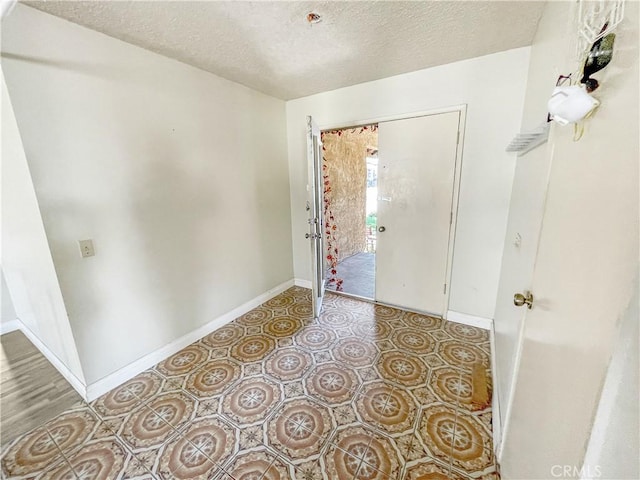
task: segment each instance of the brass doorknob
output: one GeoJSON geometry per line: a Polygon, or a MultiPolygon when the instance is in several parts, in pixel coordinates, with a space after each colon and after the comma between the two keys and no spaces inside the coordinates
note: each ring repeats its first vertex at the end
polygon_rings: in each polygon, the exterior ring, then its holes
{"type": "Polygon", "coordinates": [[[519,307],[527,304],[527,308],[530,309],[532,308],[533,300],[533,296],[531,292],[525,290],[524,294],[520,293],[516,293],[514,296],[514,305],[519,307]]]}

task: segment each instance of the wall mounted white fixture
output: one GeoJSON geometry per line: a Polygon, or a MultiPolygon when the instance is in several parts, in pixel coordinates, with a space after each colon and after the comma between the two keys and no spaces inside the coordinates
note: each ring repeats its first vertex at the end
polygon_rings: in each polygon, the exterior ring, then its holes
{"type": "Polygon", "coordinates": [[[507,152],[511,152],[525,154],[530,151],[546,142],[548,140],[550,124],[545,122],[533,130],[525,133],[518,133],[509,144],[506,149],[507,152]]]}

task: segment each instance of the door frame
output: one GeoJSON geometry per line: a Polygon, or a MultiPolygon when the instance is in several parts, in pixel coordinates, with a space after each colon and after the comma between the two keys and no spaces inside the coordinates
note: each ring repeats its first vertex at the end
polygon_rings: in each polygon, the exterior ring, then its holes
{"type": "Polygon", "coordinates": [[[371,124],[435,115],[454,112],[459,112],[458,137],[454,170],[454,177],[451,208],[451,219],[447,251],[447,263],[445,277],[446,288],[443,312],[439,313],[431,312],[418,312],[445,318],[449,309],[449,304],[451,288],[451,281],[459,203],[461,175],[466,125],[467,104],[459,104],[451,106],[433,109],[376,117],[368,119],[328,124],[319,124],[320,133],[331,130],[353,128],[371,124]]]}

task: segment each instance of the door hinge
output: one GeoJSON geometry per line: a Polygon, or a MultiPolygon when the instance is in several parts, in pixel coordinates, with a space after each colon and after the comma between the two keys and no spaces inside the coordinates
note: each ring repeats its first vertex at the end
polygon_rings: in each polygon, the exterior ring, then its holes
{"type": "Polygon", "coordinates": [[[453,216],[453,212],[451,210],[450,215],[450,225],[452,225],[453,216]]]}
{"type": "Polygon", "coordinates": [[[447,285],[445,282],[444,287],[443,294],[446,294],[447,292],[447,285]]]}
{"type": "Polygon", "coordinates": [[[457,132],[457,137],[456,144],[459,145],[460,135],[460,131],[457,132]]]}

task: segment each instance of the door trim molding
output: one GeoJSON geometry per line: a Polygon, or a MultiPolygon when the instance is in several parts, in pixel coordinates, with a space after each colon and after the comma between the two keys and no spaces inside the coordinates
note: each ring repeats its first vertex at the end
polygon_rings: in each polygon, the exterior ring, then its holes
{"type": "Polygon", "coordinates": [[[493,325],[493,319],[489,318],[482,317],[449,310],[446,315],[445,319],[449,321],[462,324],[479,328],[486,330],[492,331],[493,325]]]}
{"type": "MultiPolygon", "coordinates": [[[[447,263],[445,276],[443,284],[447,286],[444,295],[444,304],[441,312],[434,312],[438,316],[446,317],[448,313],[451,289],[452,270],[458,213],[462,165],[465,136],[467,111],[467,104],[458,104],[440,108],[378,117],[370,119],[352,121],[339,123],[318,125],[321,131],[350,128],[376,123],[381,123],[420,117],[436,115],[454,112],[459,112],[458,128],[452,197],[451,206],[451,220],[447,250],[447,263]]],[[[480,327],[486,329],[489,327],[480,327]]]]}
{"type": "Polygon", "coordinates": [[[386,122],[440,114],[458,111],[464,111],[466,115],[467,104],[459,104],[440,108],[383,116],[361,120],[357,120],[330,124],[323,124],[319,125],[320,132],[330,130],[345,129],[357,127],[375,123],[381,123],[386,122]]]}
{"type": "Polygon", "coordinates": [[[445,277],[446,286],[447,285],[444,302],[443,313],[449,311],[450,298],[452,287],[452,272],[456,233],[459,204],[459,200],[464,143],[466,126],[466,111],[467,107],[466,104],[456,108],[459,112],[458,135],[457,139],[454,178],[451,206],[451,222],[449,232],[447,259],[447,265],[445,277]]]}

